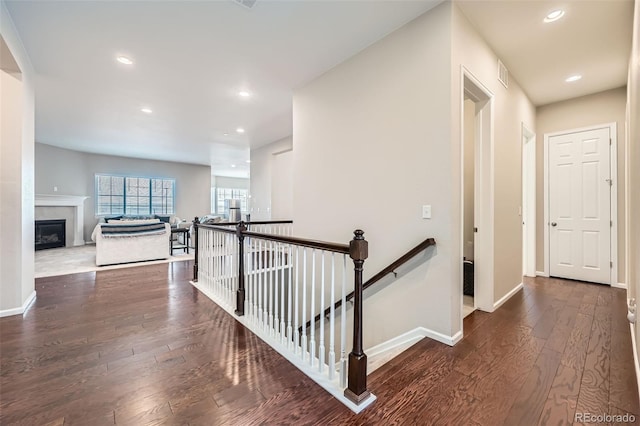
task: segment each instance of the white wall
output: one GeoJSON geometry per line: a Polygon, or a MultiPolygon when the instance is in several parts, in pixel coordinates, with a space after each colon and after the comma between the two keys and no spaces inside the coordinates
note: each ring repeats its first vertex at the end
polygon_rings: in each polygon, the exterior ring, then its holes
{"type": "Polygon", "coordinates": [[[626,155],[625,150],[625,112],[627,96],[626,86],[615,89],[538,107],[536,120],[537,134],[536,140],[537,178],[536,186],[537,190],[536,238],[537,256],[536,254],[537,271],[543,271],[544,265],[544,134],[549,133],[615,122],[617,126],[618,172],[616,181],[618,185],[618,282],[626,283],[625,264],[625,198],[624,167],[626,155]]]}
{"type": "MultiPolygon", "coordinates": [[[[22,313],[24,307],[35,294],[34,277],[34,98],[33,80],[35,73],[3,1],[0,1],[0,35],[8,48],[8,53],[3,48],[3,57],[10,53],[20,72],[18,80],[13,69],[12,76],[0,70],[0,122],[2,129],[0,133],[0,216],[2,220],[0,224],[0,297],[0,316],[22,313]]],[[[2,58],[3,68],[7,58],[2,58]]]]}
{"type": "Polygon", "coordinates": [[[284,151],[286,152],[277,153],[272,156],[272,179],[271,186],[272,190],[271,205],[271,216],[273,220],[284,220],[293,218],[293,155],[292,151],[284,151]]]}
{"type": "Polygon", "coordinates": [[[460,196],[460,185],[454,187],[451,165],[454,161],[450,141],[451,79],[450,60],[451,38],[450,26],[451,4],[444,3],[359,53],[295,92],[293,104],[293,217],[296,236],[347,243],[356,228],[362,228],[369,243],[369,257],[365,263],[365,280],[427,237],[435,237],[437,245],[430,258],[395,283],[368,294],[364,306],[364,346],[369,347],[421,326],[450,338],[460,330],[460,306],[453,301],[462,284],[453,280],[453,228],[461,225],[451,220],[452,197],[460,196]],[[421,219],[422,204],[432,204],[433,219],[421,219]]]}
{"type": "Polygon", "coordinates": [[[250,179],[246,178],[238,178],[222,176],[218,176],[212,175],[212,187],[226,188],[241,189],[250,189],[250,179]]]}
{"type": "Polygon", "coordinates": [[[278,188],[272,188],[274,155],[292,150],[293,138],[290,136],[251,151],[250,155],[251,159],[250,172],[250,194],[251,196],[249,208],[252,220],[271,220],[272,216],[271,212],[272,206],[272,191],[278,191],[278,188]]]}
{"type": "MultiPolygon", "coordinates": [[[[640,0],[635,0],[633,41],[629,67],[629,75],[627,89],[627,112],[628,126],[626,176],[627,188],[626,193],[628,198],[627,211],[627,259],[626,266],[629,292],[628,297],[637,298],[640,293],[640,224],[637,220],[640,216],[640,191],[638,187],[640,180],[640,134],[640,7],[640,0]]],[[[635,327],[635,343],[640,342],[640,328],[636,322],[635,327]]],[[[640,366],[636,365],[636,373],[640,366]]]]}
{"type": "MultiPolygon", "coordinates": [[[[495,304],[522,282],[522,218],[519,213],[522,202],[522,124],[535,133],[535,108],[512,75],[507,89],[498,81],[497,56],[472,26],[455,3],[453,7],[452,104],[452,142],[454,146],[453,158],[459,158],[461,139],[460,133],[462,92],[461,75],[463,66],[494,95],[493,126],[494,204],[493,267],[494,273],[493,298],[495,304]]],[[[460,223],[460,197],[454,197],[452,209],[454,220],[460,223]]],[[[454,228],[456,241],[461,241],[459,226],[454,228]]],[[[456,188],[460,186],[459,173],[453,173],[457,180],[453,183],[456,188]]],[[[453,167],[459,171],[460,162],[454,162],[453,167]]],[[[453,252],[462,253],[457,246],[453,252]]],[[[459,272],[455,279],[461,283],[459,272]]]]}
{"type": "Polygon", "coordinates": [[[95,216],[95,173],[137,176],[174,178],[176,182],[175,214],[184,220],[192,220],[195,216],[199,217],[210,212],[211,204],[211,169],[207,166],[131,158],[85,153],[37,143],[35,159],[36,166],[35,187],[37,194],[79,195],[90,196],[85,202],[84,219],[84,239],[89,243],[92,230],[98,220],[95,216]],[[54,186],[59,190],[54,192],[54,186]]]}

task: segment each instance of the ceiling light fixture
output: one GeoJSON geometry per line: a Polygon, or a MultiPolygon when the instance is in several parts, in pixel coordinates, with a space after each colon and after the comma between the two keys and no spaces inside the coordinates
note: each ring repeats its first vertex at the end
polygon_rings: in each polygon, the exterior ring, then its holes
{"type": "Polygon", "coordinates": [[[559,9],[551,12],[544,18],[544,22],[547,23],[553,22],[558,20],[563,17],[565,13],[563,10],[559,9]]]}
{"type": "Polygon", "coordinates": [[[245,133],[245,130],[242,128],[237,128],[236,131],[238,133],[245,133]]]}
{"type": "Polygon", "coordinates": [[[583,77],[580,75],[573,75],[565,79],[566,82],[574,82],[579,80],[583,77]]]}
{"type": "Polygon", "coordinates": [[[251,163],[251,160],[246,160],[246,163],[251,163]]]}
{"type": "Polygon", "coordinates": [[[247,91],[243,90],[238,92],[238,96],[242,97],[247,98],[251,96],[251,93],[247,91]]]}
{"type": "Polygon", "coordinates": [[[235,164],[231,164],[231,167],[234,168],[237,166],[235,164]]]}
{"type": "Polygon", "coordinates": [[[144,107],[145,108],[141,108],[141,112],[148,114],[151,114],[153,112],[150,108],[144,107]]]}
{"type": "Polygon", "coordinates": [[[223,136],[228,136],[228,133],[223,133],[223,136]]]}
{"type": "Polygon", "coordinates": [[[132,65],[133,63],[133,61],[127,57],[123,56],[118,56],[116,59],[118,62],[127,65],[132,65]]]}

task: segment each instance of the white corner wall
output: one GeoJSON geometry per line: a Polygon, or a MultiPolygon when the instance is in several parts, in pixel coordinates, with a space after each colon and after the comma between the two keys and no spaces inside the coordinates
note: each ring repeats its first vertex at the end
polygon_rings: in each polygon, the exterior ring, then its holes
{"type": "Polygon", "coordinates": [[[1,126],[0,171],[0,239],[2,243],[0,250],[0,316],[21,314],[35,296],[34,275],[34,92],[33,85],[34,71],[4,3],[0,0],[0,33],[21,72],[20,79],[0,70],[0,116],[1,126]]]}
{"type": "Polygon", "coordinates": [[[369,257],[365,263],[365,280],[427,237],[435,237],[437,246],[417,268],[387,286],[381,284],[367,294],[364,306],[364,347],[370,347],[420,327],[451,341],[461,329],[458,289],[460,283],[454,280],[454,260],[460,243],[452,238],[459,214],[452,212],[453,198],[460,198],[459,178],[452,177],[461,170],[452,168],[455,159],[450,142],[451,80],[450,58],[451,44],[451,3],[443,3],[293,93],[293,214],[295,234],[302,237],[346,243],[352,238],[354,229],[362,228],[369,243],[369,257]],[[424,203],[432,206],[432,220],[420,218],[424,203]]]}
{"type": "MultiPolygon", "coordinates": [[[[455,3],[452,14],[453,31],[452,64],[452,144],[454,148],[453,156],[459,159],[461,144],[461,104],[462,94],[461,75],[463,66],[494,95],[493,125],[494,205],[494,246],[493,259],[494,278],[493,293],[494,306],[522,283],[522,218],[520,214],[520,208],[522,204],[522,124],[535,133],[535,108],[514,78],[510,76],[509,87],[505,88],[498,80],[498,58],[491,48],[477,32],[455,3]]],[[[452,208],[456,223],[460,223],[460,197],[456,197],[452,208]]],[[[461,241],[460,225],[454,228],[454,240],[461,241]]],[[[461,285],[461,264],[454,279],[461,285]]],[[[456,246],[456,259],[462,259],[462,250],[456,246]]],[[[460,186],[459,179],[453,185],[460,186]]]]}
{"type": "Polygon", "coordinates": [[[272,188],[272,182],[274,179],[273,170],[274,164],[274,155],[292,150],[293,140],[290,136],[282,139],[256,149],[251,150],[250,157],[251,161],[250,168],[250,194],[251,196],[249,209],[253,221],[272,220],[272,191],[278,191],[278,188],[272,188]]]}
{"type": "MultiPolygon", "coordinates": [[[[638,187],[640,183],[640,74],[640,0],[635,1],[632,50],[630,58],[627,91],[627,157],[626,170],[627,220],[627,260],[626,264],[628,289],[628,297],[637,299],[640,294],[640,224],[637,219],[640,215],[640,191],[638,187]]],[[[640,340],[640,327],[636,324],[631,328],[635,335],[634,343],[637,345],[640,340]]],[[[638,349],[635,345],[636,377],[640,384],[640,365],[638,365],[638,349]]]]}

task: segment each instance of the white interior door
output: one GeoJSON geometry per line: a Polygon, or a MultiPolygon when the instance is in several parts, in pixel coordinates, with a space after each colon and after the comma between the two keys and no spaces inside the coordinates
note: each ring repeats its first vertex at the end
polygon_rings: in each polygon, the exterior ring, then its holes
{"type": "Polygon", "coordinates": [[[550,276],[609,284],[611,277],[611,200],[610,128],[601,128],[549,137],[549,242],[550,276]]]}

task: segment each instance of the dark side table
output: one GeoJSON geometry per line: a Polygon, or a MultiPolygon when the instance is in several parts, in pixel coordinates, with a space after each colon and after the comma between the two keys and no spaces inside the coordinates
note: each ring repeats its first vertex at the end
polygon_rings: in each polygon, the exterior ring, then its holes
{"type": "Polygon", "coordinates": [[[188,254],[189,252],[189,240],[190,236],[188,228],[172,228],[171,231],[172,236],[170,242],[170,250],[173,255],[173,251],[177,249],[181,249],[188,254]],[[173,238],[174,234],[177,235],[175,239],[173,238]]]}

